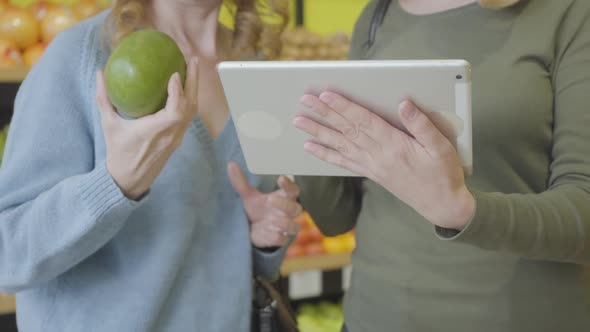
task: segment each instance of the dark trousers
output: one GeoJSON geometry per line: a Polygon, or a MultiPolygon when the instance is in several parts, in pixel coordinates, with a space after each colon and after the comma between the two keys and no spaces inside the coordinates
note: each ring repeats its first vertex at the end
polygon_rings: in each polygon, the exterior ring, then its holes
{"type": "Polygon", "coordinates": [[[347,328],[346,329],[346,325],[343,325],[341,332],[349,332],[347,328]]]}

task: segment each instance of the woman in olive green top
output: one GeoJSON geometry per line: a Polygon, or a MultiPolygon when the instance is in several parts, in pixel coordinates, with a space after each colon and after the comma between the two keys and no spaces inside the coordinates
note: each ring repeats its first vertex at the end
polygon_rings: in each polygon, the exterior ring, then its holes
{"type": "MultiPolygon", "coordinates": [[[[321,115],[338,130],[333,131],[307,118],[295,118],[295,126],[318,139],[321,145],[309,143],[304,147],[317,157],[356,172],[360,178],[299,178],[303,203],[326,234],[335,235],[356,227],[357,247],[353,255],[353,271],[351,285],[345,301],[346,324],[351,332],[377,331],[529,332],[590,331],[590,306],[585,294],[584,265],[590,258],[590,0],[557,0],[499,1],[514,5],[493,9],[481,7],[476,0],[392,0],[373,44],[369,43],[370,25],[379,1],[371,1],[357,23],[350,57],[357,59],[466,59],[473,65],[473,103],[474,175],[465,178],[456,152],[423,113],[406,100],[400,104],[401,116],[412,137],[394,128],[364,109],[334,94],[324,93],[319,97],[305,96],[301,103],[321,115]]],[[[479,4],[495,5],[498,1],[483,1],[479,4]]]]}

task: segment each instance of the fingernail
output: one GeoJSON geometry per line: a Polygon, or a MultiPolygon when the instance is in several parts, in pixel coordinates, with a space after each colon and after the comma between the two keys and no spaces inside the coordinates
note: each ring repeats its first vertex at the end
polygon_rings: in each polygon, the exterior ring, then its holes
{"type": "Polygon", "coordinates": [[[304,145],[304,150],[308,152],[310,152],[314,151],[314,144],[311,142],[305,142],[304,145]]]}
{"type": "Polygon", "coordinates": [[[293,125],[299,128],[300,127],[301,127],[304,122],[305,121],[303,117],[297,117],[293,119],[293,125]]]}
{"type": "Polygon", "coordinates": [[[416,117],[417,111],[415,107],[411,102],[405,101],[400,104],[400,114],[405,118],[408,120],[412,120],[416,117]]]}
{"type": "Polygon", "coordinates": [[[301,98],[300,103],[304,106],[308,108],[313,108],[314,104],[315,104],[314,101],[313,97],[306,95],[301,98]]]}
{"type": "Polygon", "coordinates": [[[330,106],[332,106],[332,105],[335,100],[334,96],[330,93],[329,92],[325,92],[320,95],[319,99],[330,106]]]}
{"type": "Polygon", "coordinates": [[[168,87],[169,89],[169,93],[175,94],[176,93],[178,88],[177,89],[178,84],[176,83],[180,82],[178,80],[178,74],[176,73],[174,73],[171,78],[171,80],[168,87]]]}

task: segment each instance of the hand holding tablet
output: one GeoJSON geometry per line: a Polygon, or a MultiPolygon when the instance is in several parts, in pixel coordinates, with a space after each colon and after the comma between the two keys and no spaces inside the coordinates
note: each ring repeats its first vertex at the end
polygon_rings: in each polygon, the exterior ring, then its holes
{"type": "Polygon", "coordinates": [[[457,163],[460,176],[471,171],[472,164],[471,137],[471,81],[469,64],[461,60],[423,60],[417,61],[226,62],[219,65],[219,72],[246,161],[251,172],[261,174],[277,174],[378,177],[380,173],[403,173],[403,167],[424,167],[432,174],[439,173],[430,169],[435,164],[444,172],[445,167],[457,163]]]}

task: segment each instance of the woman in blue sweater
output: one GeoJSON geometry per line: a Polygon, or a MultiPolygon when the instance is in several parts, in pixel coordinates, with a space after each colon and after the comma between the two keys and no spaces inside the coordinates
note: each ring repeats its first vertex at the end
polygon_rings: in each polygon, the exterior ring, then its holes
{"type": "Polygon", "coordinates": [[[252,0],[235,1],[237,8],[235,33],[217,24],[221,0],[151,0],[116,1],[113,9],[60,34],[52,43],[39,63],[32,69],[18,93],[5,156],[0,172],[0,290],[17,293],[18,326],[22,332],[137,331],[185,331],[224,332],[249,330],[252,267],[257,274],[276,275],[288,238],[298,230],[292,219],[302,208],[295,202],[299,189],[285,178],[278,178],[279,190],[273,191],[275,181],[242,173],[244,162],[214,65],[223,58],[255,56],[261,49],[272,49],[272,28],[264,30],[252,0]],[[129,32],[141,27],[152,27],[167,33],[177,41],[187,58],[188,76],[184,89],[176,74],[170,79],[168,105],[158,113],[133,121],[124,120],[115,112],[108,99],[100,72],[109,56],[102,46],[104,39],[113,46],[129,32]],[[267,37],[258,44],[262,32],[267,37]]]}

